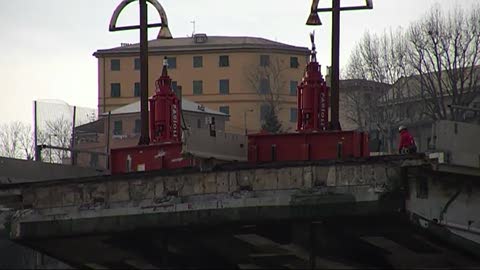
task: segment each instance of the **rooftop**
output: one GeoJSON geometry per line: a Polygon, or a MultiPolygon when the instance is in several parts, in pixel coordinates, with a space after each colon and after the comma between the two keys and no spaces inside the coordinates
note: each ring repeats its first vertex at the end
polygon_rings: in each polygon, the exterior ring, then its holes
{"type": "MultiPolygon", "coordinates": [[[[205,107],[199,103],[193,102],[184,98],[182,98],[182,111],[185,111],[199,113],[203,113],[224,116],[228,116],[227,114],[205,107]]],[[[135,113],[139,113],[140,111],[140,101],[138,101],[133,103],[123,106],[111,111],[112,116],[113,115],[124,114],[135,113]]],[[[104,113],[105,116],[109,113],[104,113]]]]}
{"type": "MultiPolygon", "coordinates": [[[[241,36],[237,37],[231,36],[208,36],[204,42],[195,42],[194,37],[187,37],[168,39],[157,39],[149,41],[149,52],[172,52],[195,51],[218,50],[230,50],[253,49],[280,50],[306,54],[310,52],[308,48],[304,47],[299,47],[262,38],[241,36]]],[[[127,54],[138,53],[140,48],[139,43],[134,44],[129,44],[114,48],[97,50],[93,55],[99,57],[110,55],[127,54]]]]}

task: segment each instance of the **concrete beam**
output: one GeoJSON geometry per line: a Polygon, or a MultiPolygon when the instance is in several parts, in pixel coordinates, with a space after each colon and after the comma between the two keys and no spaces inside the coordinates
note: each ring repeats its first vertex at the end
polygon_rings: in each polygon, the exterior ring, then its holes
{"type": "Polygon", "coordinates": [[[317,217],[337,215],[353,215],[391,211],[389,203],[379,202],[382,196],[395,188],[400,180],[399,163],[406,161],[395,156],[394,162],[390,163],[382,159],[359,163],[352,162],[338,163],[294,163],[287,166],[278,166],[274,164],[235,169],[227,167],[208,172],[200,172],[193,170],[165,171],[85,178],[65,182],[59,181],[14,187],[21,190],[23,211],[13,217],[11,237],[15,239],[25,239],[97,233],[109,233],[155,227],[170,227],[188,225],[213,224],[278,219],[309,219],[317,217]]]}
{"type": "Polygon", "coordinates": [[[126,263],[125,264],[129,265],[135,268],[136,269],[161,269],[157,267],[150,264],[146,262],[134,260],[128,260],[124,262],[126,263]]]}
{"type": "Polygon", "coordinates": [[[88,263],[86,264],[85,265],[85,266],[91,269],[99,270],[108,269],[110,269],[106,267],[95,263],[88,263]]]}
{"type": "Polygon", "coordinates": [[[289,205],[279,206],[252,206],[254,205],[239,207],[197,210],[193,211],[173,211],[165,212],[137,209],[126,209],[122,215],[119,210],[112,215],[106,214],[109,210],[100,210],[94,215],[84,216],[67,213],[62,216],[52,215],[27,216],[23,219],[18,219],[11,224],[10,238],[18,240],[25,239],[40,239],[44,238],[73,236],[103,233],[111,233],[154,228],[171,228],[181,226],[214,226],[233,223],[247,223],[276,220],[318,219],[323,217],[372,215],[383,213],[389,213],[397,209],[388,206],[388,202],[371,201],[373,202],[350,202],[329,204],[293,206],[289,205]]]}

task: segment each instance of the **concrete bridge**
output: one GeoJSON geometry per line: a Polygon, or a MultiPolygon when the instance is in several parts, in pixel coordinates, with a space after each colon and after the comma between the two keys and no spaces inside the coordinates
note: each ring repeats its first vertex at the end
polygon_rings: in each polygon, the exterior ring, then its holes
{"type": "Polygon", "coordinates": [[[373,157],[361,160],[272,163],[254,166],[242,163],[219,166],[208,172],[189,169],[140,173],[112,176],[95,176],[71,179],[0,185],[3,207],[15,209],[5,224],[12,240],[77,267],[95,269],[183,267],[256,268],[309,268],[406,267],[463,266],[480,265],[476,261],[431,240],[411,226],[403,213],[405,206],[406,183],[412,178],[408,173],[432,169],[432,163],[421,155],[373,157]]]}

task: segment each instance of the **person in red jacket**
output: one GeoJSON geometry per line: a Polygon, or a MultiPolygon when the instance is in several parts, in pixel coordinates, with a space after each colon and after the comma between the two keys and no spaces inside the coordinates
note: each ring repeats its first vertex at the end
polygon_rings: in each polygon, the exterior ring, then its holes
{"type": "Polygon", "coordinates": [[[412,153],[416,153],[417,149],[414,139],[408,131],[406,127],[404,126],[400,126],[399,128],[400,138],[399,149],[399,153],[404,154],[412,153]]]}

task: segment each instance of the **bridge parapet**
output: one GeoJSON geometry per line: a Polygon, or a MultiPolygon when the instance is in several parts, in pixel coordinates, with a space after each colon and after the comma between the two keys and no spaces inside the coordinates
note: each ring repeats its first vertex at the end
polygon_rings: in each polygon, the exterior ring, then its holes
{"type": "Polygon", "coordinates": [[[259,166],[240,165],[230,165],[208,172],[202,172],[184,169],[168,172],[135,173],[126,175],[93,177],[64,181],[56,181],[17,186],[21,195],[21,208],[12,219],[11,238],[18,239],[58,236],[130,230],[141,228],[164,226],[174,226],[218,222],[237,222],[267,218],[309,218],[327,215],[360,213],[362,209],[357,206],[364,204],[381,208],[380,198],[395,189],[401,177],[401,165],[423,165],[423,160],[416,157],[412,158],[371,158],[367,161],[264,164],[259,166]]]}

